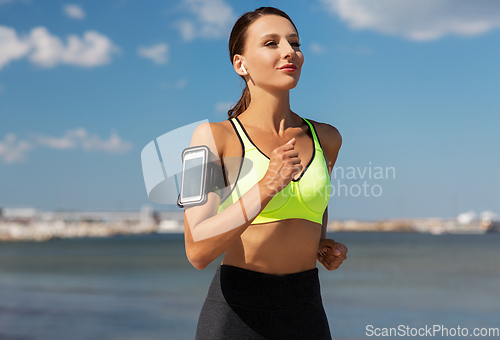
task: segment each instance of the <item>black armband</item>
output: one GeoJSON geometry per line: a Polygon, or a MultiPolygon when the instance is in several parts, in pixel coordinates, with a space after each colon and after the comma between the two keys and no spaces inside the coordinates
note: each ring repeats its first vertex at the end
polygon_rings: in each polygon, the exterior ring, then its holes
{"type": "MultiPolygon", "coordinates": [[[[206,171],[205,176],[205,193],[214,192],[219,195],[220,198],[222,198],[222,192],[221,194],[222,189],[226,187],[226,183],[224,173],[223,175],[223,170],[221,166],[213,162],[208,162],[206,171]]],[[[180,201],[180,192],[177,201],[177,206],[183,209],[183,205],[180,201]]]]}
{"type": "Polygon", "coordinates": [[[207,178],[206,184],[207,182],[206,192],[216,192],[220,197],[221,195],[220,191],[226,186],[223,171],[221,166],[213,162],[209,162],[207,165],[207,178]]]}

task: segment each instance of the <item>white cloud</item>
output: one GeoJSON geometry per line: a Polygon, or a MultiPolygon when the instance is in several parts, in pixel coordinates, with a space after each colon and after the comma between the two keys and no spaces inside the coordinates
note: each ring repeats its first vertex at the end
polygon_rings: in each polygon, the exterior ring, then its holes
{"type": "Polygon", "coordinates": [[[31,45],[29,39],[25,37],[23,38],[19,38],[15,30],[11,28],[3,26],[0,26],[0,70],[5,65],[14,60],[19,59],[25,56],[31,50],[31,45]]]}
{"type": "Polygon", "coordinates": [[[45,27],[40,26],[32,29],[29,35],[19,36],[14,29],[0,25],[0,69],[12,61],[27,56],[31,62],[39,66],[48,68],[61,64],[65,64],[86,67],[93,67],[102,65],[110,62],[112,54],[121,51],[114,45],[109,38],[95,31],[86,31],[82,39],[75,35],[68,35],[66,47],[58,36],[52,36],[45,27]]]}
{"type": "Polygon", "coordinates": [[[381,1],[365,0],[321,0],[331,12],[337,15],[353,29],[370,29],[384,34],[397,35],[416,41],[434,40],[449,34],[453,34],[465,36],[472,36],[482,34],[500,26],[500,1],[492,0],[473,1],[467,0],[408,0],[404,1],[398,0],[385,0],[381,1]]]}
{"type": "Polygon", "coordinates": [[[367,54],[371,54],[372,50],[370,48],[361,45],[353,47],[340,44],[336,44],[336,49],[342,52],[349,54],[354,54],[358,55],[367,54]]]}
{"type": "Polygon", "coordinates": [[[196,31],[194,22],[190,20],[182,20],[177,22],[173,25],[175,26],[179,29],[184,40],[185,40],[189,41],[194,39],[195,37],[195,33],[196,31]]]}
{"type": "Polygon", "coordinates": [[[194,19],[186,19],[178,21],[174,25],[179,29],[184,40],[190,41],[198,37],[205,38],[219,38],[228,36],[232,26],[237,19],[231,7],[222,0],[183,0],[182,6],[194,16],[194,19]]]}
{"type": "Polygon", "coordinates": [[[325,48],[321,45],[315,42],[312,42],[310,46],[311,51],[315,54],[323,54],[325,52],[325,48]]]}
{"type": "Polygon", "coordinates": [[[215,106],[215,109],[217,113],[227,113],[230,108],[234,105],[234,103],[228,102],[217,102],[215,106]]]}
{"type": "Polygon", "coordinates": [[[119,153],[125,153],[133,148],[132,143],[122,140],[115,131],[112,131],[108,139],[103,139],[97,135],[89,133],[85,128],[78,128],[77,129],[69,130],[61,137],[57,137],[39,134],[33,134],[30,140],[18,140],[15,134],[10,133],[5,136],[4,140],[0,140],[0,159],[9,164],[19,162],[25,161],[27,152],[35,149],[39,147],[44,147],[61,150],[67,150],[80,148],[85,151],[98,151],[112,154],[119,153]]]}
{"type": "Polygon", "coordinates": [[[179,89],[183,88],[187,85],[188,81],[186,78],[182,78],[180,79],[175,83],[175,87],[179,89]]]}
{"type": "Polygon", "coordinates": [[[12,133],[10,133],[5,136],[4,141],[0,140],[0,158],[6,163],[12,163],[25,161],[27,152],[33,149],[33,144],[25,140],[19,140],[18,142],[16,135],[12,133]]]}
{"type": "Polygon", "coordinates": [[[84,19],[86,15],[83,9],[80,5],[74,4],[66,4],[63,6],[63,10],[66,15],[71,18],[79,20],[83,20],[84,19]]]}
{"type": "Polygon", "coordinates": [[[59,38],[51,35],[45,27],[36,27],[31,32],[31,41],[34,50],[30,57],[31,61],[43,67],[51,67],[61,63],[73,65],[77,66],[90,67],[102,65],[110,62],[112,53],[118,51],[109,38],[95,31],[86,31],[82,40],[77,35],[70,35],[67,37],[68,43],[65,47],[59,38]]]}
{"type": "Polygon", "coordinates": [[[38,145],[56,149],[74,149],[80,147],[86,151],[102,151],[110,153],[123,153],[129,151],[132,147],[132,143],[124,141],[115,132],[111,133],[110,137],[106,140],[101,139],[98,135],[90,134],[85,128],[79,128],[67,131],[63,137],[58,137],[46,136],[39,134],[33,136],[38,145]]]}
{"type": "Polygon", "coordinates": [[[168,49],[168,45],[165,43],[159,43],[161,44],[154,45],[150,47],[139,47],[137,53],[141,56],[152,60],[157,64],[164,64],[168,62],[168,55],[167,57],[168,49]]]}
{"type": "Polygon", "coordinates": [[[173,88],[177,89],[181,89],[187,86],[188,82],[188,79],[186,78],[182,78],[173,83],[165,81],[162,81],[160,84],[160,88],[166,90],[172,89],[173,88]]]}

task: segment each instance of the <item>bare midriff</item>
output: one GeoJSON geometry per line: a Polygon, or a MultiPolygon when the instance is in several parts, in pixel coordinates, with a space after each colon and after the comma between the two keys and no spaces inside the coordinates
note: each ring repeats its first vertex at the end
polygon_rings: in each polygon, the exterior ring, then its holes
{"type": "MultiPolygon", "coordinates": [[[[222,264],[230,265],[255,271],[272,274],[286,274],[295,273],[312,269],[316,267],[316,259],[321,233],[321,225],[305,219],[286,219],[281,221],[250,225],[230,247],[224,253],[222,264]]],[[[242,153],[240,142],[229,121],[218,122],[226,129],[224,146],[219,156],[226,157],[241,157],[242,153]]],[[[303,150],[308,150],[312,138],[303,133],[299,135],[299,127],[294,134],[287,136],[288,140],[295,136],[298,145],[306,145],[299,152],[305,159],[304,163],[312,157],[312,152],[303,150]]],[[[226,169],[230,173],[236,174],[239,169],[235,167],[226,169]]],[[[269,147],[270,151],[265,151],[270,155],[273,148],[269,147]]],[[[279,142],[271,144],[279,146],[279,142]]],[[[266,145],[262,141],[259,145],[266,145]]]]}
{"type": "Polygon", "coordinates": [[[321,234],[321,225],[317,223],[302,219],[289,219],[267,223],[251,225],[241,234],[240,238],[229,247],[224,254],[222,264],[230,265],[255,271],[272,274],[286,274],[295,273],[312,269],[316,267],[316,257],[321,234]]]}

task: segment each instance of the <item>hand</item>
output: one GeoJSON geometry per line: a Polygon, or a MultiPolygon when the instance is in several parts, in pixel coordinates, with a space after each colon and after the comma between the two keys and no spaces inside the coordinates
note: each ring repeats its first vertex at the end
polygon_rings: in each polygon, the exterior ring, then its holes
{"type": "MultiPolygon", "coordinates": [[[[303,167],[300,163],[301,161],[298,155],[298,151],[294,150],[295,138],[293,138],[285,144],[277,148],[272,151],[268,169],[262,180],[266,187],[272,191],[274,195],[276,194],[288,185],[295,176],[302,171],[303,167]]],[[[279,135],[283,138],[284,130],[284,118],[280,123],[279,135]]]]}
{"type": "Polygon", "coordinates": [[[338,269],[345,259],[346,259],[348,250],[346,246],[331,239],[320,239],[317,255],[317,260],[329,271],[333,270],[338,269]]]}

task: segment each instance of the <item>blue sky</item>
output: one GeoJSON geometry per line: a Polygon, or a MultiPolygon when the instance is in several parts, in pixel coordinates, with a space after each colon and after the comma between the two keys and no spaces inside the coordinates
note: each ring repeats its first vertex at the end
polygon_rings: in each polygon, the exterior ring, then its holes
{"type": "MultiPolygon", "coordinates": [[[[342,133],[343,143],[336,166],[347,171],[349,167],[362,169],[394,167],[396,178],[332,178],[332,185],[346,184],[351,193],[331,196],[329,207],[330,219],[372,219],[402,217],[454,217],[466,211],[500,213],[500,165],[498,131],[500,124],[500,66],[500,5],[497,1],[431,0],[383,1],[361,0],[267,1],[180,0],[172,1],[88,1],[72,4],[62,1],[0,0],[0,207],[33,207],[44,210],[68,209],[83,210],[137,210],[148,201],[142,174],[140,155],[142,148],[153,139],[176,128],[205,119],[215,123],[227,119],[227,108],[239,98],[243,86],[229,60],[227,44],[231,27],[240,15],[262,6],[278,7],[289,14],[298,28],[305,60],[299,83],[291,92],[291,108],[301,116],[333,125],[342,133]],[[365,182],[377,196],[355,195],[365,182]]],[[[166,210],[172,207],[153,204],[154,209],[166,210]]]]}

